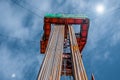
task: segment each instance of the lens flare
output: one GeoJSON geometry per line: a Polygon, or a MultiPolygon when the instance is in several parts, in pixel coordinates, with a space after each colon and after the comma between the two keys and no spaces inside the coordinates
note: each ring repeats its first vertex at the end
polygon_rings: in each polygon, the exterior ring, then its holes
{"type": "Polygon", "coordinates": [[[17,77],[15,76],[17,75],[13,73],[11,76],[13,78],[17,77]]]}

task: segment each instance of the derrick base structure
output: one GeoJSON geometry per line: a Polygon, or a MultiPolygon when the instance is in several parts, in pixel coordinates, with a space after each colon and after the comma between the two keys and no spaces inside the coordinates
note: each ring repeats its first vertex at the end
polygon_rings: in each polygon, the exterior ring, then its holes
{"type": "MultiPolygon", "coordinates": [[[[46,17],[45,15],[44,20],[44,28],[43,26],[44,33],[41,40],[40,41],[40,53],[44,54],[47,46],[48,44],[48,42],[51,30],[52,24],[59,25],[65,25],[65,30],[64,35],[65,39],[67,39],[68,27],[68,25],[74,25],[72,24],[76,25],[80,25],[80,31],[79,33],[75,33],[78,45],[79,50],[81,53],[86,43],[87,39],[88,32],[89,26],[89,19],[87,18],[79,18],[63,17],[46,17]]],[[[63,62],[66,61],[66,68],[65,66],[66,70],[66,76],[69,75],[71,75],[69,76],[73,75],[72,71],[72,67],[71,54],[69,53],[63,53],[63,62]]],[[[62,68],[61,75],[64,75],[64,64],[62,64],[62,68]]]]}

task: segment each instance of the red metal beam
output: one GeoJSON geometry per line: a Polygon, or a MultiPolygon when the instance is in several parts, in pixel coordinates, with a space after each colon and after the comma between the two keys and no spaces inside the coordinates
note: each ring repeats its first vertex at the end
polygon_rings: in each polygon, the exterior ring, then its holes
{"type": "Polygon", "coordinates": [[[93,76],[91,78],[93,79],[91,80],[95,80],[93,73],[91,76],[93,76]]]}
{"type": "MultiPolygon", "coordinates": [[[[46,50],[48,40],[50,35],[51,29],[51,24],[56,24],[61,25],[61,24],[66,26],[70,25],[74,24],[81,25],[80,34],[79,32],[80,37],[75,37],[80,40],[78,42],[80,53],[82,51],[86,43],[87,39],[89,24],[89,19],[87,18],[52,18],[44,17],[44,28],[43,26],[44,32],[43,39],[41,41],[41,47],[40,45],[41,49],[44,49],[40,51],[42,52],[40,53],[45,53],[45,48],[46,50]]],[[[67,31],[68,31],[67,27],[65,27],[65,37],[66,39],[67,31]]]]}

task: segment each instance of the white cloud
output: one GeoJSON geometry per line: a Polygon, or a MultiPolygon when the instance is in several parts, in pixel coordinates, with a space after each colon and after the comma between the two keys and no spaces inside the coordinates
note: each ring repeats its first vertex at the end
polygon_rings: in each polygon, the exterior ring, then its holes
{"type": "MultiPolygon", "coordinates": [[[[39,69],[40,65],[42,62],[44,56],[39,54],[39,50],[32,48],[37,46],[33,44],[31,50],[31,47],[30,47],[33,42],[31,42],[31,45],[28,41],[29,44],[26,43],[26,40],[32,39],[30,40],[37,41],[33,39],[40,33],[40,30],[44,29],[41,23],[43,22],[41,18],[38,16],[36,16],[33,14],[35,18],[34,17],[33,24],[31,27],[24,27],[22,22],[26,15],[30,14],[30,12],[25,9],[24,9],[19,6],[15,5],[11,5],[11,4],[8,0],[6,1],[0,1],[0,14],[1,12],[0,19],[0,29],[2,32],[0,34],[7,35],[5,36],[9,36],[9,38],[1,43],[0,44],[0,55],[1,53],[0,60],[0,74],[4,75],[0,77],[10,80],[13,78],[17,80],[23,80],[25,75],[24,73],[30,72],[27,70],[31,70],[29,69],[32,68],[37,67],[35,68],[39,69]],[[18,41],[15,41],[15,44],[14,42],[12,39],[16,38],[15,39],[17,38],[18,41]],[[13,46],[13,48],[8,47],[12,44],[17,46],[13,46]],[[20,43],[19,47],[18,45],[15,45],[19,42],[20,43]],[[21,45],[23,49],[21,51],[21,45]],[[34,66],[31,65],[35,64],[34,65],[34,66]],[[27,66],[30,66],[30,68],[29,67],[27,66]],[[10,38],[11,37],[13,38],[10,38]],[[26,68],[28,69],[25,69],[26,68]]],[[[44,10],[48,9],[49,6],[46,2],[44,5],[43,3],[44,10]]],[[[34,42],[36,43],[34,44],[38,44],[38,48],[39,47],[39,43],[34,42]]],[[[32,70],[34,71],[36,69],[32,70]]],[[[41,9],[43,9],[42,7],[41,9]]],[[[35,77],[34,75],[33,77],[35,77]]]]}
{"type": "Polygon", "coordinates": [[[104,55],[104,59],[106,60],[110,58],[110,52],[105,52],[104,55]]]}
{"type": "Polygon", "coordinates": [[[111,36],[111,44],[110,42],[111,46],[117,45],[115,44],[120,43],[119,40],[120,42],[120,32],[116,32],[112,35],[114,36],[111,36]]]}
{"type": "MultiPolygon", "coordinates": [[[[28,6],[28,8],[33,8],[31,9],[39,15],[43,14],[42,15],[42,16],[46,13],[52,12],[51,11],[52,7],[51,6],[51,1],[46,0],[48,1],[44,0],[40,1],[42,0],[38,0],[34,1],[36,0],[33,0],[29,1],[31,0],[26,0],[26,2],[28,6]]],[[[23,0],[22,2],[24,2],[23,0]]]]}
{"type": "Polygon", "coordinates": [[[2,2],[4,3],[0,3],[0,13],[1,11],[0,19],[1,17],[0,22],[0,29],[1,27],[4,31],[6,36],[7,35],[12,36],[19,38],[25,37],[23,39],[27,37],[29,37],[25,35],[28,34],[28,31],[24,28],[23,28],[21,23],[23,16],[24,18],[25,13],[23,11],[23,14],[19,14],[17,15],[16,16],[15,11],[12,7],[11,9],[11,5],[7,2],[2,2]],[[23,33],[24,35],[22,35],[23,33]]]}
{"type": "MultiPolygon", "coordinates": [[[[33,71],[37,69],[38,71],[39,69],[40,66],[39,66],[42,62],[42,60],[44,56],[40,56],[39,53],[39,51],[37,51],[33,50],[33,51],[26,48],[26,50],[24,50],[25,48],[21,50],[19,48],[18,51],[15,47],[14,50],[9,48],[9,47],[6,46],[9,44],[1,44],[0,47],[0,55],[1,53],[0,60],[0,66],[1,64],[0,69],[0,74],[5,75],[1,77],[4,79],[4,78],[7,79],[12,80],[10,79],[15,78],[17,80],[21,80],[26,79],[23,77],[27,74],[24,73],[27,73],[29,75],[31,71],[33,71]],[[33,70],[30,69],[33,68],[35,67],[35,69],[33,70]]],[[[37,78],[35,76],[31,76],[31,78],[35,78],[33,79],[37,78]]],[[[15,44],[14,42],[13,44],[15,44]]]]}
{"type": "Polygon", "coordinates": [[[0,72],[1,70],[0,74],[1,72],[4,76],[1,77],[10,79],[13,72],[17,72],[17,74],[21,77],[22,76],[20,70],[22,69],[18,66],[21,66],[17,64],[19,64],[19,61],[15,58],[12,59],[11,57],[12,53],[8,48],[4,46],[0,46],[0,52],[1,54],[0,59],[0,63],[1,67],[0,65],[0,72]],[[15,70],[19,70],[19,72],[17,71],[15,70]]]}
{"type": "MultiPolygon", "coordinates": [[[[39,33],[40,33],[40,29],[41,31],[43,26],[41,25],[43,24],[40,25],[41,22],[42,24],[42,19],[37,16],[36,15],[33,21],[33,26],[32,24],[30,29],[29,27],[27,28],[24,27],[22,21],[23,23],[23,21],[26,16],[27,15],[31,12],[28,11],[27,13],[27,10],[22,8],[19,6],[17,6],[15,10],[14,6],[15,8],[15,5],[11,5],[9,2],[3,1],[0,3],[0,13],[1,11],[0,20],[0,29],[3,29],[1,30],[5,32],[1,34],[3,34],[4,35],[17,38],[20,39],[26,40],[27,39],[33,39],[33,37],[39,33]],[[20,8],[24,10],[20,10],[18,13],[17,8],[20,9],[20,8]],[[20,12],[21,11],[23,12],[20,12]]],[[[45,5],[47,5],[46,3],[45,5]]],[[[33,15],[34,17],[34,14],[33,15]]]]}
{"type": "Polygon", "coordinates": [[[111,64],[113,63],[113,58],[111,56],[112,53],[108,52],[110,51],[101,51],[103,52],[98,51],[94,51],[94,53],[90,59],[90,63],[88,64],[91,64],[91,67],[94,67],[99,65],[102,66],[102,64],[108,63],[111,64]]]}

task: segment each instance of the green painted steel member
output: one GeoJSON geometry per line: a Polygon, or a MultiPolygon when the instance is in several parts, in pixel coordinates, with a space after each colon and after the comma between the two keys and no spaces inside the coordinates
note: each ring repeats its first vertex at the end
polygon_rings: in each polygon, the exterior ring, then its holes
{"type": "Polygon", "coordinates": [[[54,18],[87,18],[87,16],[82,14],[76,14],[78,15],[70,14],[46,14],[45,17],[54,18]]]}

